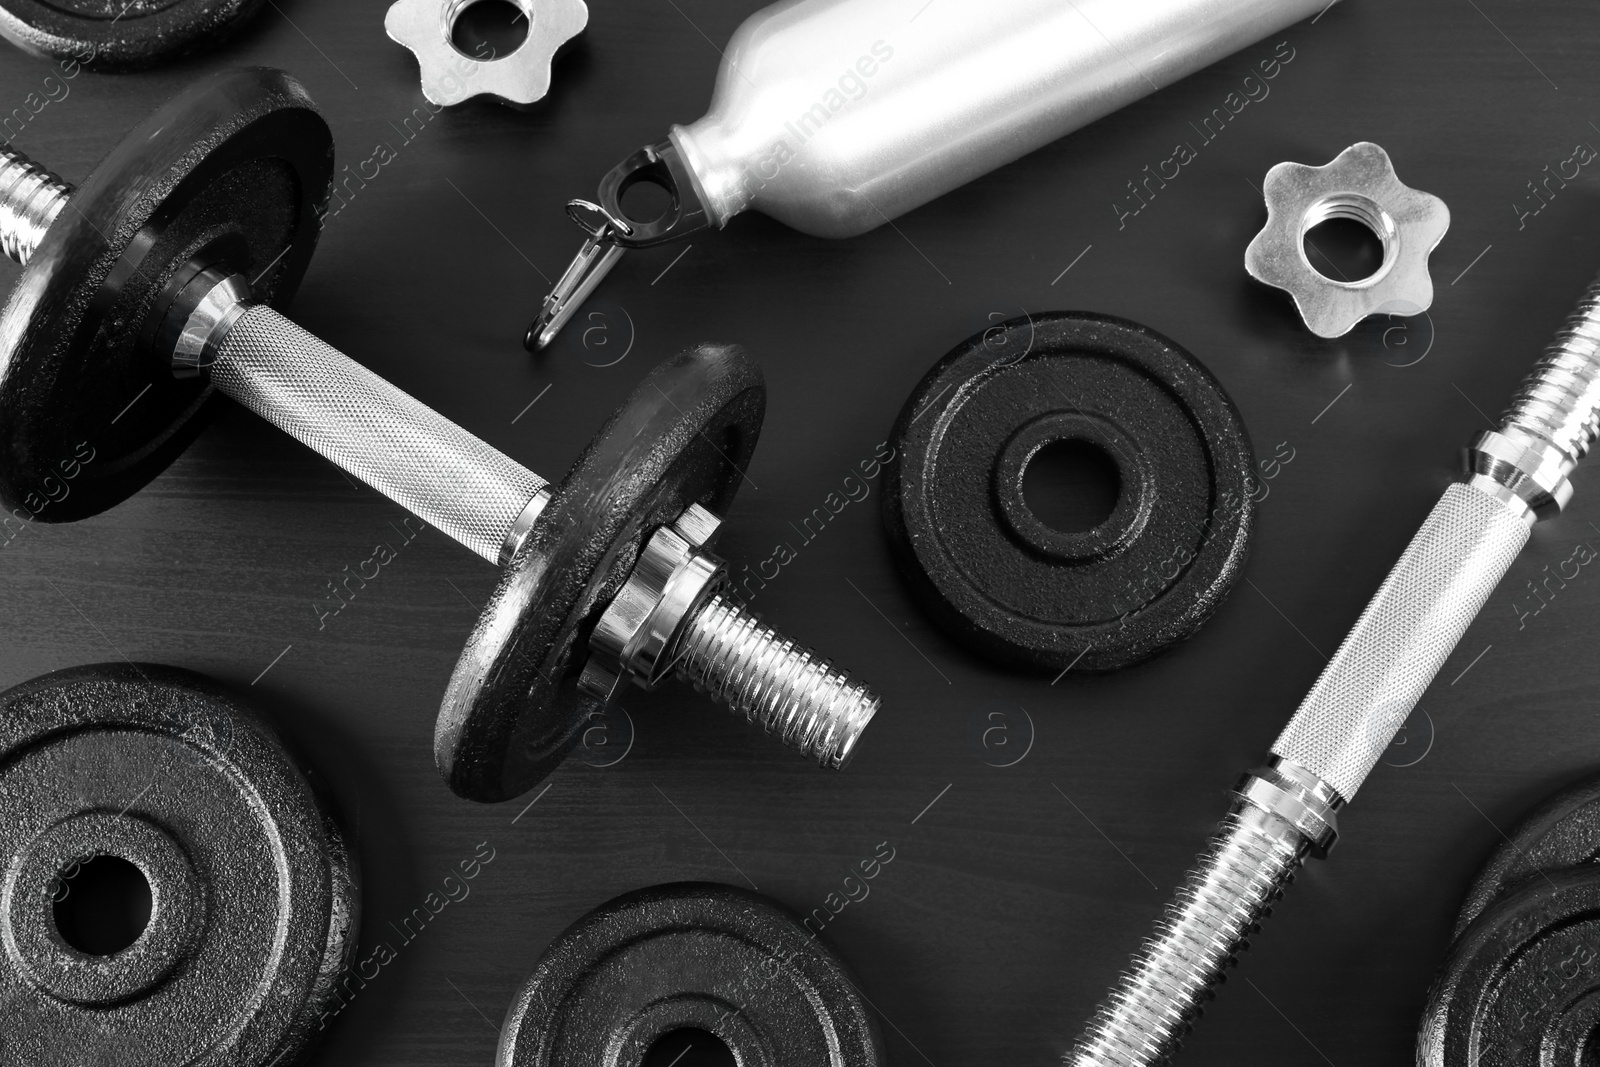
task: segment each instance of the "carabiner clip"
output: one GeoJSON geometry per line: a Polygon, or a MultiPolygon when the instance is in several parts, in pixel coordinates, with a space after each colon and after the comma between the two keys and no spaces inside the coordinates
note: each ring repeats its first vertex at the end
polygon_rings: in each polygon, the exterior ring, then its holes
{"type": "Polygon", "coordinates": [[[598,204],[582,199],[574,199],[565,206],[568,216],[589,234],[579,252],[544,300],[540,313],[527,332],[524,343],[528,351],[537,352],[548,346],[620,259],[624,250],[616,238],[630,234],[633,228],[598,204]]]}
{"type": "Polygon", "coordinates": [[[710,226],[709,214],[694,191],[692,179],[676,149],[668,142],[639,149],[606,175],[599,187],[599,203],[576,198],[567,204],[567,213],[589,236],[541,306],[541,311],[524,338],[524,345],[532,353],[546,348],[620,259],[625,248],[643,248],[665,243],[710,226]],[[640,182],[649,182],[662,188],[671,196],[671,205],[663,217],[644,224],[627,219],[620,202],[628,188],[640,182]]]}

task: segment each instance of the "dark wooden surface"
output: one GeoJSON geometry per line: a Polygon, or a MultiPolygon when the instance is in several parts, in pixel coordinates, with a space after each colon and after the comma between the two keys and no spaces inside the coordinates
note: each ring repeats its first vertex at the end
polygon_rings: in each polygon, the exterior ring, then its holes
{"type": "MultiPolygon", "coordinates": [[[[242,37],[203,59],[137,77],[77,76],[19,130],[15,143],[77,180],[142,116],[202,71],[245,62],[285,66],[311,87],[352,165],[388,146],[394,158],[330,224],[294,312],[308,327],[537,470],[559,476],[601,419],[653,363],[692,341],[739,340],[762,360],[772,389],[767,429],[723,546],[734,563],[761,561],[882,441],[905,395],[935,358],[996,317],[1072,307],[1126,315],[1170,335],[1202,358],[1233,393],[1263,458],[1285,441],[1296,457],[1271,479],[1245,581],[1195,641],[1115,676],[1042,679],[996,670],[963,654],[913,609],[888,560],[874,497],[846,508],[755,600],[757,610],[875,681],[886,704],[847,773],[822,773],[681,690],[631,698],[632,751],[606,770],[569,761],[534,805],[473,806],[445,791],[429,746],[438,698],[494,571],[430,529],[322,630],[313,606],[329,581],[389,538],[399,509],[241,411],[232,411],[136,500],[75,527],[34,526],[0,551],[0,683],[75,664],[127,657],[194,667],[249,691],[332,778],[365,866],[364,950],[395,941],[398,957],[350,1003],[315,1062],[399,1065],[490,1064],[503,1011],[545,944],[589,907],[642,884],[696,878],[754,885],[802,911],[817,907],[885,840],[897,857],[828,928],[879,1009],[894,1064],[1049,1064],[1069,1043],[1218,817],[1235,775],[1257,762],[1453,472],[1460,447],[1498,412],[1600,262],[1600,197],[1590,168],[1527,219],[1528,183],[1599,139],[1592,4],[1353,0],[1284,33],[1295,58],[1195,161],[1120,231],[1112,203],[1275,48],[1267,41],[867,236],[843,243],[807,238],[755,215],[682,248],[632,255],[593,304],[608,331],[536,361],[516,347],[520,331],[577,241],[560,208],[629,151],[703,112],[722,42],[758,2],[599,0],[584,42],[558,65],[552,96],[531,114],[475,103],[434,117],[409,142],[398,130],[420,102],[414,61],[383,34],[384,0],[277,0],[242,37]],[[1388,147],[1404,180],[1448,200],[1454,225],[1432,260],[1439,297],[1427,317],[1377,322],[1333,343],[1310,337],[1284,300],[1245,277],[1241,254],[1264,217],[1257,184],[1283,158],[1319,164],[1362,138],[1388,147]],[[391,929],[486,841],[495,859],[419,938],[402,946],[391,929]],[[1004,748],[980,742],[993,710],[1012,728],[1004,748]]],[[[1346,817],[1335,856],[1306,870],[1188,1045],[1184,1064],[1403,1064],[1464,883],[1504,828],[1544,794],[1595,765],[1595,640],[1600,581],[1586,569],[1520,626],[1529,581],[1600,537],[1600,495],[1582,473],[1569,514],[1540,529],[1346,817]]],[[[50,65],[0,49],[0,116],[47,88],[50,65]]]]}

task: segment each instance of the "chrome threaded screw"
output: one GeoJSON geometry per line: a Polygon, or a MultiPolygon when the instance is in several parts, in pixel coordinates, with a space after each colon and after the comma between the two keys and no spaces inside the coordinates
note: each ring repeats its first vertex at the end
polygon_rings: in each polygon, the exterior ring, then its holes
{"type": "Polygon", "coordinates": [[[1571,497],[1570,474],[1600,434],[1600,283],[1599,279],[1587,289],[1576,308],[1517,392],[1499,430],[1482,433],[1472,444],[1471,456],[1474,474],[1514,492],[1542,518],[1560,511],[1571,497]]]}
{"type": "Polygon", "coordinates": [[[1078,1067],[1144,1067],[1168,1059],[1193,1024],[1227,963],[1261,922],[1306,855],[1325,855],[1335,839],[1335,812],[1353,797],[1529,537],[1534,522],[1558,513],[1573,494],[1568,476],[1600,435],[1600,286],[1597,280],[1521,387],[1499,429],[1481,434],[1470,447],[1464,479],[1448,488],[1272,747],[1272,764],[1242,782],[1233,809],[1185,879],[1154,931],[1093,1016],[1066,1061],[1078,1067]]]}
{"type": "Polygon", "coordinates": [[[580,687],[602,701],[612,701],[626,680],[650,689],[669,674],[688,682],[825,766],[840,769],[848,762],[856,743],[880,704],[870,690],[772,629],[724,593],[726,567],[706,549],[719,531],[720,519],[694,504],[671,526],[657,530],[645,546],[624,587],[608,606],[590,639],[591,654],[580,679],[580,687]]]}
{"type": "Polygon", "coordinates": [[[1279,757],[1265,768],[1246,776],[1235,790],[1235,804],[1186,876],[1152,932],[1095,1012],[1066,1061],[1078,1067],[1142,1067],[1166,1061],[1192,1027],[1227,966],[1259,926],[1308,853],[1323,855],[1335,840],[1338,798],[1309,772],[1279,757]]]}
{"type": "Polygon", "coordinates": [[[1229,814],[1180,886],[1175,897],[1120,982],[1092,1018],[1075,1054],[1079,1063],[1127,1065],[1159,1062],[1169,1056],[1194,1020],[1184,1007],[1199,1004],[1221,977],[1239,945],[1255,930],[1260,918],[1292,878],[1302,856],[1298,835],[1287,834],[1256,810],[1229,814]]]}
{"type": "Polygon", "coordinates": [[[870,690],[760,622],[756,616],[724,596],[715,594],[691,617],[681,637],[676,675],[779,737],[786,744],[838,770],[847,763],[862,732],[878,709],[879,700],[870,690]]]}
{"type": "Polygon", "coordinates": [[[1600,280],[1595,281],[1584,294],[1573,313],[1519,391],[1505,417],[1508,424],[1536,438],[1544,438],[1567,454],[1574,464],[1583,457],[1600,433],[1600,280]]]}
{"type": "MultiPolygon", "coordinates": [[[[187,290],[188,317],[175,337],[171,369],[181,377],[209,371],[213,386],[489,561],[506,567],[525,542],[550,499],[549,483],[267,307],[252,304],[244,279],[204,269],[187,290]]],[[[842,768],[880,703],[871,691],[761,622],[718,591],[726,575],[723,562],[705,549],[721,520],[694,504],[671,525],[655,532],[595,630],[580,685],[608,700],[625,680],[651,687],[666,673],[673,673],[827,767],[842,768]]],[[[9,146],[0,143],[0,249],[25,266],[72,195],[72,187],[9,146]]]]}
{"type": "Polygon", "coordinates": [[[64,207],[71,192],[70,186],[8,145],[0,142],[0,248],[9,258],[25,266],[51,224],[64,207]]]}

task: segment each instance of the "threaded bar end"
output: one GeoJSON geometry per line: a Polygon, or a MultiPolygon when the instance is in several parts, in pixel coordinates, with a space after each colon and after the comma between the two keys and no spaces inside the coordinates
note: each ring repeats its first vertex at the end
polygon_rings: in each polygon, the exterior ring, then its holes
{"type": "Polygon", "coordinates": [[[742,606],[721,594],[712,596],[685,624],[674,656],[677,675],[780,738],[784,743],[834,769],[843,768],[880,703],[877,695],[863,685],[765,625],[742,606]]]}
{"type": "Polygon", "coordinates": [[[1583,457],[1600,434],[1600,280],[1596,280],[1584,293],[1577,306],[1522,385],[1505,416],[1506,429],[1519,430],[1534,437],[1550,441],[1574,463],[1583,457]]]}
{"type": "Polygon", "coordinates": [[[1076,1067],[1147,1067],[1169,1057],[1188,1032],[1228,965],[1292,878],[1304,850],[1304,838],[1285,823],[1255,811],[1229,813],[1181,885],[1149,937],[1095,1013],[1065,1062],[1076,1067]]]}
{"type": "Polygon", "coordinates": [[[71,186],[8,145],[0,143],[0,251],[19,264],[26,265],[43,239],[50,226],[65,206],[72,193],[71,186]]]}

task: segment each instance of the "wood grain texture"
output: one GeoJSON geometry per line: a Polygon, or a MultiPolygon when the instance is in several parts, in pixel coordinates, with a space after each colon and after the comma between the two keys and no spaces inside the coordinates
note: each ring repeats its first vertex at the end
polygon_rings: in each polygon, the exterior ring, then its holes
{"type": "MultiPolygon", "coordinates": [[[[772,395],[766,431],[722,546],[737,570],[788,543],[798,551],[752,606],[878,684],[886,707],[844,774],[818,771],[680,690],[629,699],[633,748],[608,770],[569,761],[535,802],[481,808],[450,796],[431,765],[432,717],[462,641],[495,578],[491,569],[432,530],[408,543],[356,599],[318,628],[324,585],[395,537],[396,508],[241,411],[231,411],[142,496],[76,526],[31,526],[0,549],[0,684],[80,663],[127,657],[197,668],[249,692],[332,779],[366,869],[364,945],[393,942],[397,958],[353,997],[315,1062],[410,1067],[492,1062],[500,1016],[545,943],[588,908],[632,887],[693,877],[754,885],[804,912],[820,905],[858,861],[889,840],[897,858],[827,929],[878,1007],[894,1064],[1047,1064],[1068,1045],[1225,807],[1225,787],[1258,760],[1454,471],[1458,450],[1499,412],[1600,261],[1600,187],[1588,167],[1535,216],[1519,218],[1528,183],[1600,136],[1593,4],[1351,0],[1285,33],[1296,57],[1196,160],[1120,229],[1113,203],[1274,49],[1259,45],[872,233],[844,243],[808,238],[755,215],[681,247],[630,255],[552,356],[527,358],[517,339],[578,237],[560,210],[624,155],[705,109],[720,45],[758,2],[596,0],[585,39],[558,64],[552,96],[529,114],[477,102],[423,120],[414,60],[383,35],[384,0],[277,0],[241,37],[203,58],[140,76],[60,76],[48,63],[0,49],[0,123],[19,147],[76,181],[142,116],[202,71],[246,62],[283,66],[304,80],[331,120],[344,164],[393,155],[330,222],[293,313],[304,325],[541,473],[558,477],[606,414],[659,359],[704,339],[742,342],[763,362],[772,395]],[[851,504],[808,543],[795,527],[882,442],[906,394],[943,352],[998,318],[1051,309],[1090,309],[1143,321],[1198,354],[1231,391],[1264,458],[1286,441],[1296,457],[1270,481],[1247,579],[1195,640],[1143,666],[1108,677],[1033,678],[993,669],[953,646],[914,609],[890,564],[873,497],[851,504]],[[1242,251],[1265,217],[1257,186],[1276,161],[1323,162],[1363,138],[1387,147],[1403,180],[1446,199],[1455,222],[1433,260],[1438,299],[1428,316],[1371,322],[1338,342],[1311,337],[1283,298],[1247,279],[1242,251]],[[394,927],[484,841],[495,854],[470,887],[407,944],[394,927]],[[981,739],[994,711],[1012,728],[1001,756],[981,739]]],[[[1569,514],[1541,529],[1432,688],[1412,726],[1345,816],[1334,857],[1305,871],[1183,1053],[1183,1064],[1410,1064],[1416,1018],[1467,881],[1506,826],[1541,796],[1592,768],[1600,579],[1586,569],[1526,619],[1527,583],[1600,536],[1600,495],[1582,471],[1569,514]]]]}

